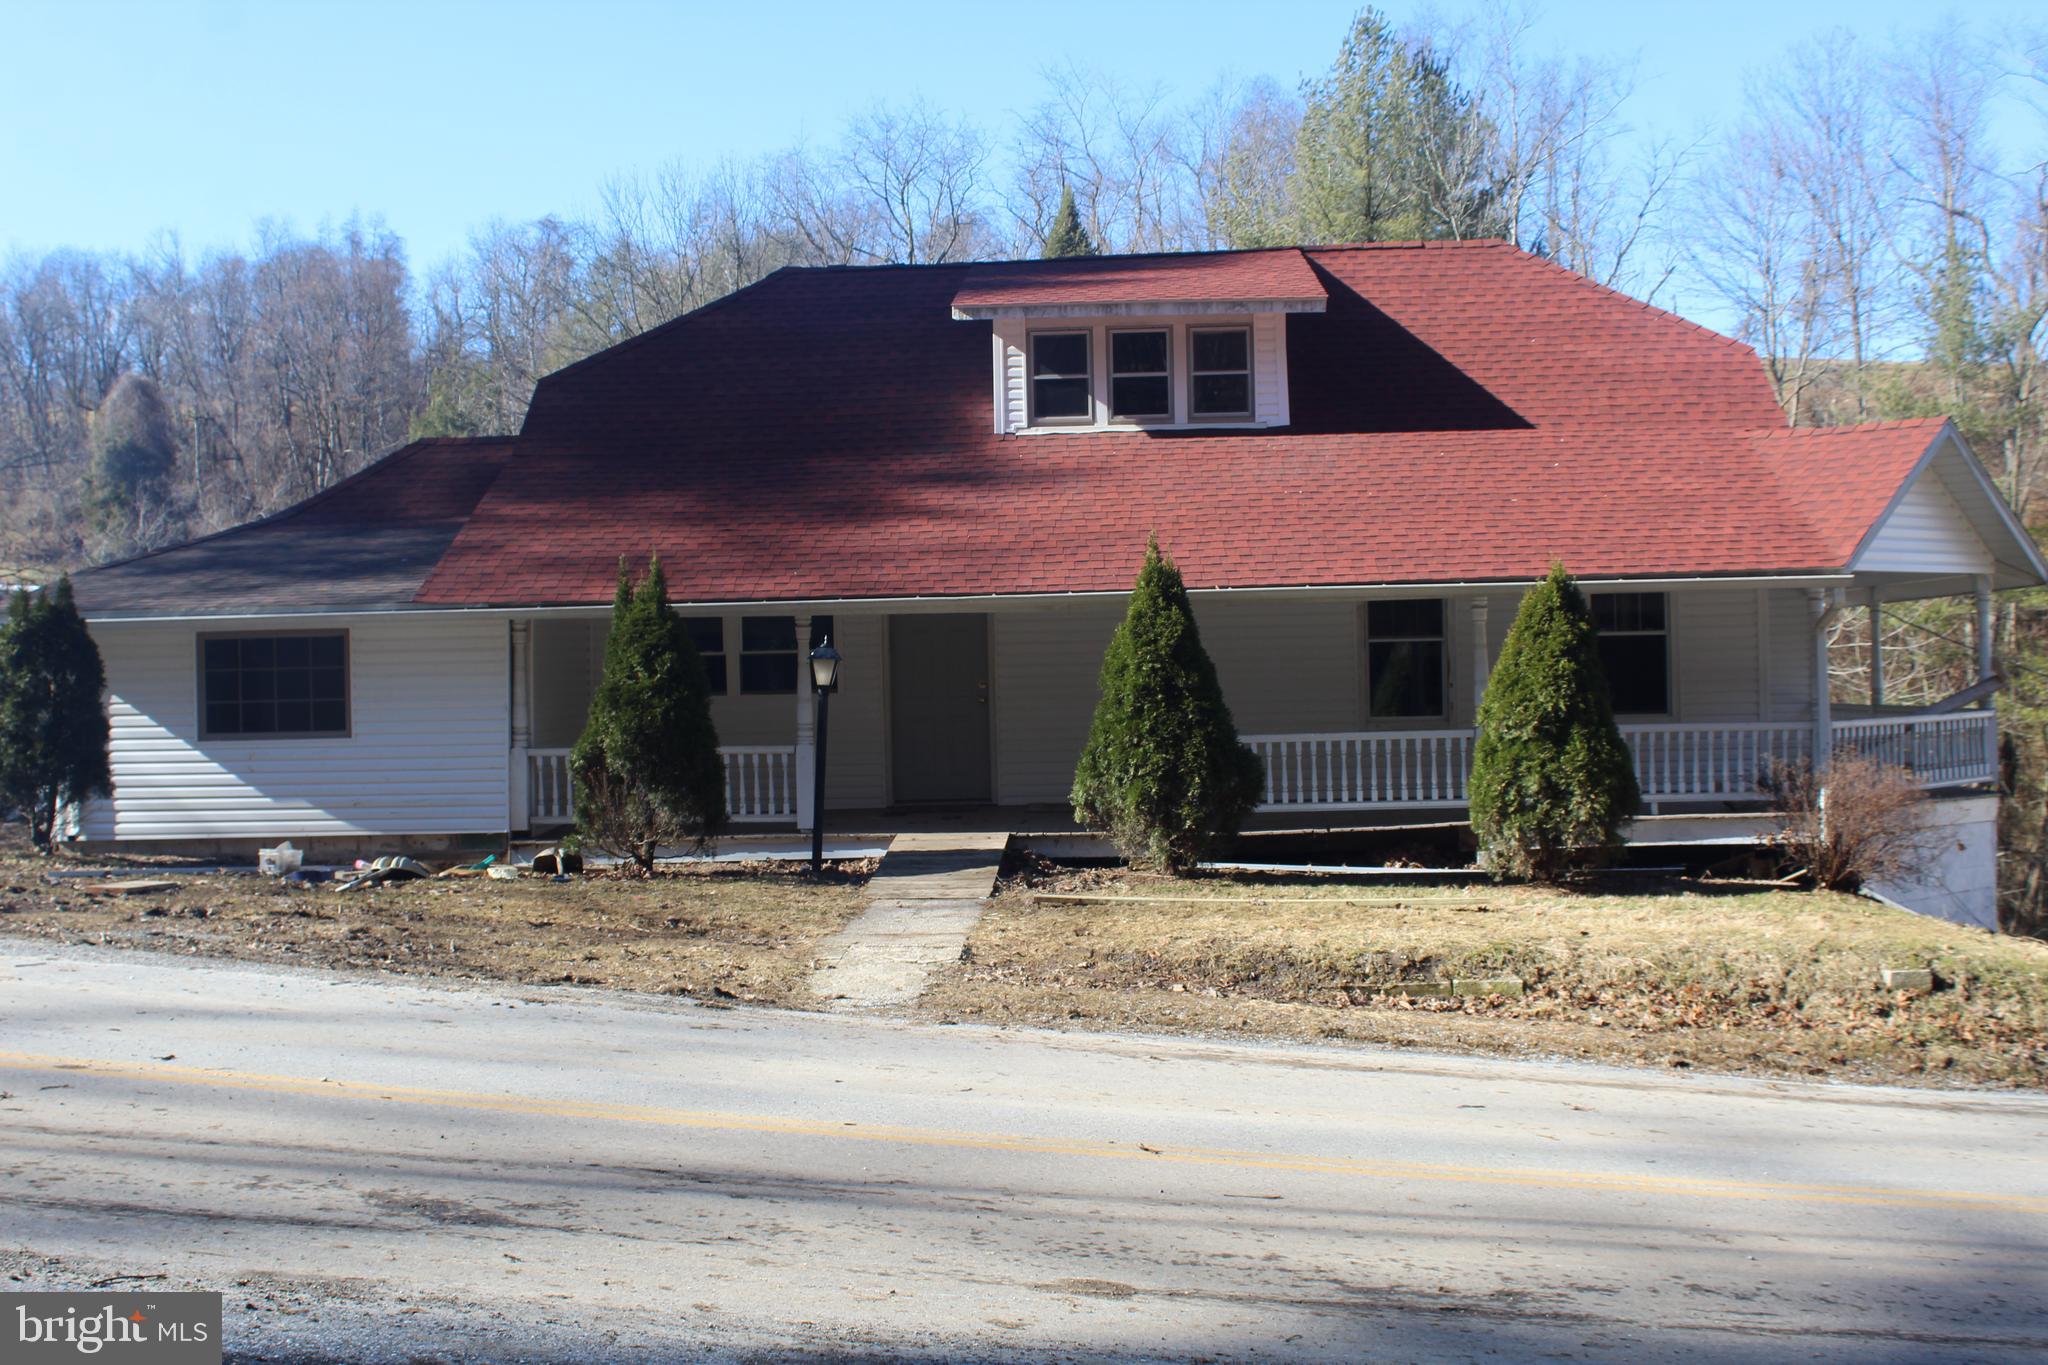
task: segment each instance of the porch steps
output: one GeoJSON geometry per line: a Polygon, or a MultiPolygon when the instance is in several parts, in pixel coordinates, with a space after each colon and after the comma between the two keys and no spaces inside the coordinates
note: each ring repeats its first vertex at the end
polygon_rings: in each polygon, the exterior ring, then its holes
{"type": "Polygon", "coordinates": [[[992,891],[1011,835],[1005,832],[959,831],[897,835],[867,888],[868,906],[857,919],[819,946],[820,966],[810,980],[811,989],[836,1010],[859,1010],[907,1004],[916,999],[932,971],[958,958],[992,891]]]}

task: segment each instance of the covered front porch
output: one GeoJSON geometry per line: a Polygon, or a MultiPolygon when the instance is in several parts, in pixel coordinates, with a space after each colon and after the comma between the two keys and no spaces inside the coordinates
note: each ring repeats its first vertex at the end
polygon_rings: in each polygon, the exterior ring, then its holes
{"type": "MultiPolygon", "coordinates": [[[[1100,657],[1125,607],[1121,595],[974,602],[834,603],[832,612],[679,606],[710,669],[733,823],[760,829],[810,829],[815,709],[799,647],[829,636],[847,659],[830,711],[826,804],[829,811],[889,812],[901,819],[990,808],[1056,811],[1064,801],[1094,707],[1100,657]]],[[[1929,790],[1995,782],[1999,755],[1989,645],[1989,579],[1913,583],[1839,576],[1832,580],[1585,584],[1603,620],[1624,734],[1650,812],[1755,805],[1771,767],[1853,750],[1910,769],[1929,790]],[[1886,703],[1882,659],[1872,661],[1868,699],[1849,706],[1829,696],[1828,635],[1843,611],[1961,586],[1976,598],[1977,686],[1929,708],[1886,703]]],[[[1266,765],[1260,822],[1368,823],[1464,809],[1478,702],[1521,597],[1521,588],[1194,593],[1197,617],[1242,735],[1266,765]]],[[[604,614],[582,612],[513,622],[511,823],[542,831],[574,819],[568,757],[601,672],[604,614]]]]}

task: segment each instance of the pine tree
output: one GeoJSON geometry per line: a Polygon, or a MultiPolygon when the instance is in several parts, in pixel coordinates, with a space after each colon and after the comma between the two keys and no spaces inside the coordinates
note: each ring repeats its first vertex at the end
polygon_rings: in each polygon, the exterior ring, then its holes
{"type": "Polygon", "coordinates": [[[1080,256],[1096,256],[1098,249],[1080,219],[1074,194],[1070,184],[1062,188],[1062,197],[1053,222],[1046,236],[1042,254],[1045,259],[1080,256]]]}
{"type": "Polygon", "coordinates": [[[1495,873],[1553,880],[1574,866],[1603,859],[1619,846],[1620,830],[1639,808],[1639,794],[1632,759],[1614,719],[1607,683],[1596,648],[1597,632],[1584,598],[1561,564],[1524,597],[1480,706],[1470,788],[1470,815],[1474,832],[1495,873]]]}
{"type": "Polygon", "coordinates": [[[1263,782],[1261,760],[1240,741],[1210,658],[1203,648],[1182,577],[1152,537],[1125,616],[1107,649],[1100,675],[1100,697],[1070,796],[1077,820],[1109,832],[1128,860],[1157,864],[1176,874],[1191,867],[1221,841],[1231,837],[1258,800],[1263,782]]]}
{"type": "Polygon", "coordinates": [[[81,806],[93,796],[111,796],[108,717],[101,701],[106,681],[101,657],[74,603],[68,576],[51,591],[33,595],[19,590],[10,599],[6,623],[0,626],[0,813],[13,808],[26,815],[33,845],[47,852],[52,847],[64,806],[81,806]]]}
{"type": "Polygon", "coordinates": [[[651,873],[658,848],[679,845],[702,849],[726,822],[723,765],[711,716],[707,673],[683,620],[670,609],[659,559],[651,559],[647,576],[636,590],[622,561],[602,674],[584,731],[571,755],[580,832],[590,843],[651,873]]]}

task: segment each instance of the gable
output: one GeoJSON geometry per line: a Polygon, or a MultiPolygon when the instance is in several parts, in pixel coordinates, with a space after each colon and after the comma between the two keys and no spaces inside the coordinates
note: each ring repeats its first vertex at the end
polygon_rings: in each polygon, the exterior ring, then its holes
{"type": "Polygon", "coordinates": [[[1860,571],[1939,574],[1989,574],[1994,561],[1981,536],[1940,477],[1925,469],[1913,480],[1856,559],[1854,567],[1860,571]]]}

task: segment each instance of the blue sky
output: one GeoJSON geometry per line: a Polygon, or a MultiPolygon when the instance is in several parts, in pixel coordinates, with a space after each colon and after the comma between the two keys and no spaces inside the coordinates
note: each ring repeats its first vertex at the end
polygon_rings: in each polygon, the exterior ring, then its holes
{"type": "MultiPolygon", "coordinates": [[[[307,229],[357,213],[381,217],[406,239],[416,268],[442,260],[482,220],[587,211],[607,174],[831,139],[843,118],[877,98],[919,95],[969,114],[993,134],[1039,97],[1041,69],[1066,55],[1192,97],[1225,73],[1294,82],[1327,66],[1355,7],[1353,0],[969,3],[676,3],[389,0],[189,0],[0,0],[8,57],[0,108],[0,249],[139,248],[168,230],[192,250],[245,243],[266,216],[307,229]]],[[[1744,72],[1803,34],[1844,25],[1874,37],[1931,23],[1933,11],[1903,0],[1550,1],[1538,30],[1540,46],[1636,60],[1640,86],[1628,114],[1637,129],[1689,136],[1739,112],[1744,72]]],[[[1976,0],[1966,12],[1989,32],[2042,23],[2039,1],[1976,0]]],[[[1434,11],[1454,20],[1472,13],[1471,0],[1440,0],[1434,11]]],[[[1422,5],[1384,0],[1397,22],[1416,16],[1422,5]]]]}

